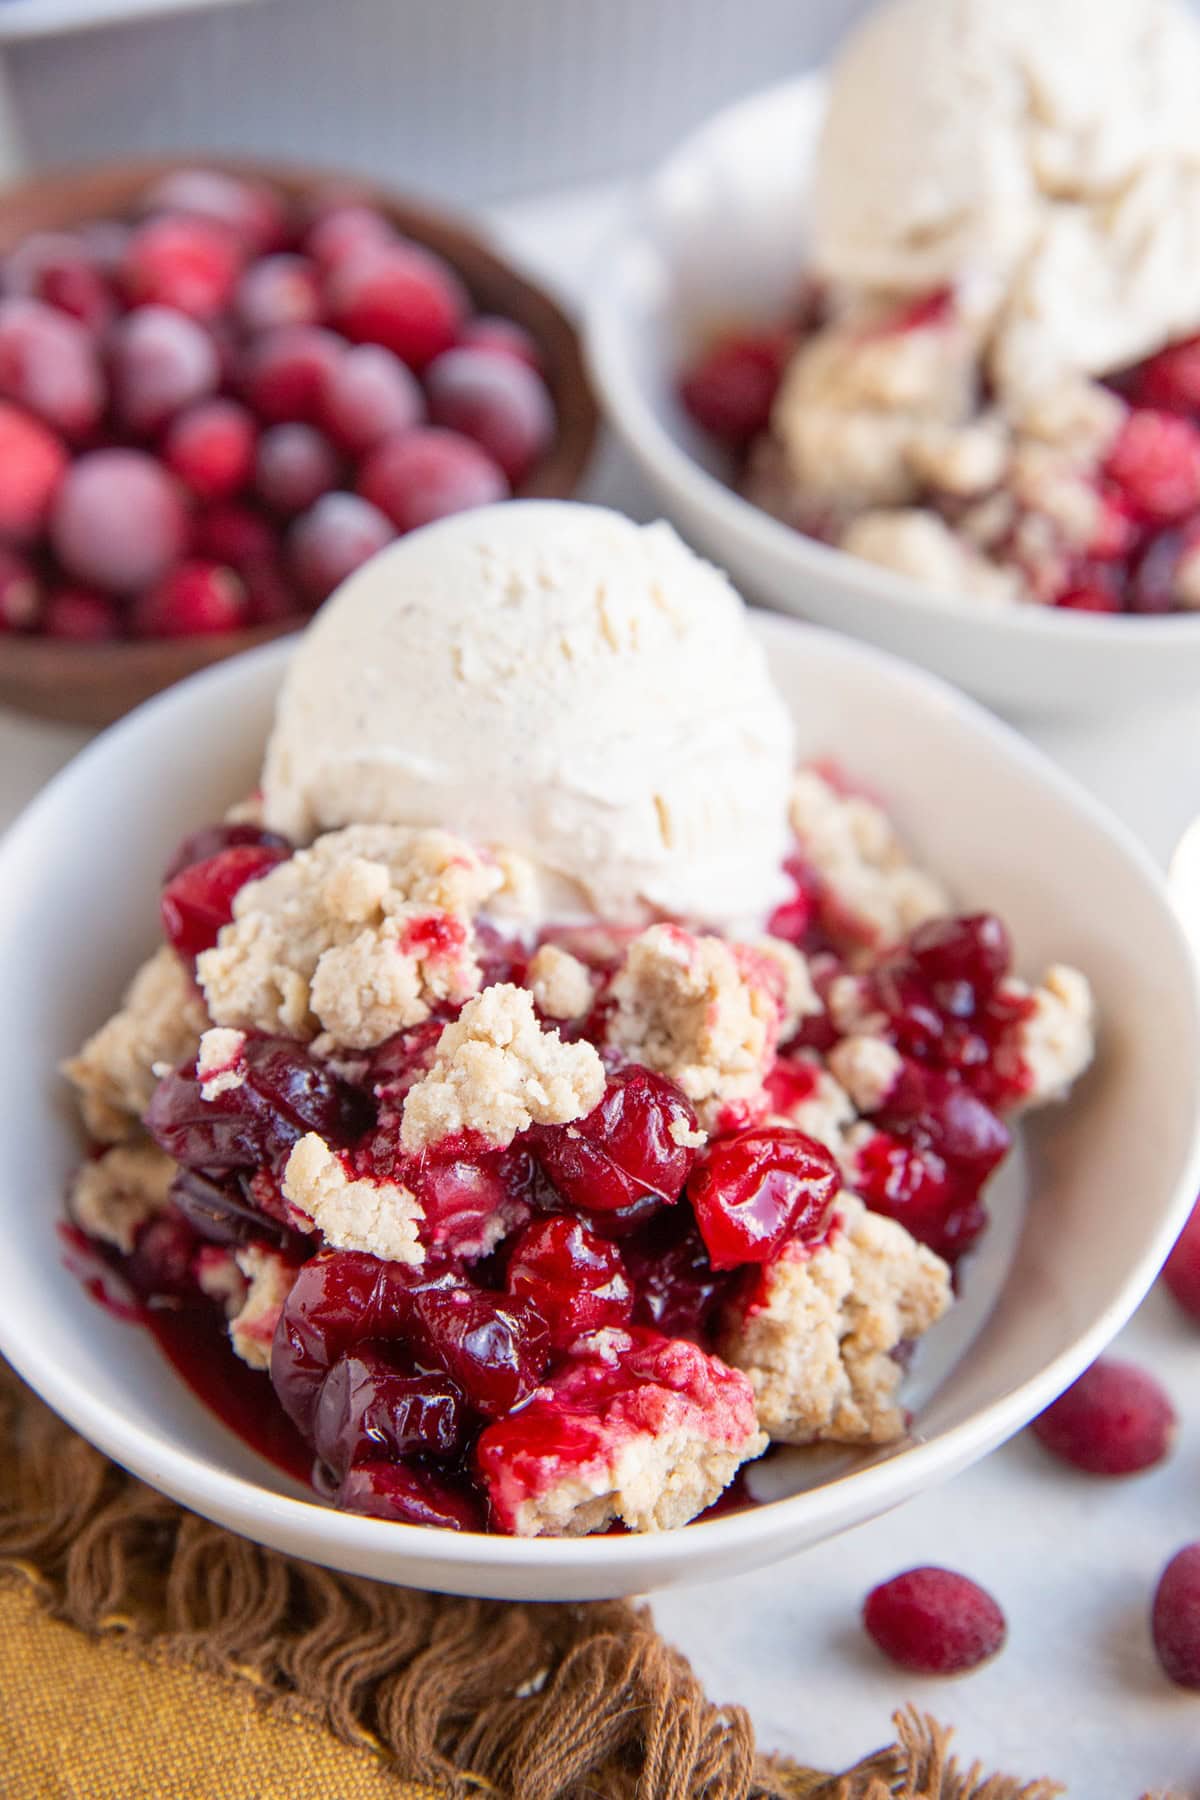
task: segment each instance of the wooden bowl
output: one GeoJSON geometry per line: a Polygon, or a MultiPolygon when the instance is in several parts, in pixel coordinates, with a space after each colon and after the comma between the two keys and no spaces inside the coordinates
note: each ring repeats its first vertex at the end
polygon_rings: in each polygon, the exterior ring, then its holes
{"type": "MultiPolygon", "coordinates": [[[[70,230],[96,218],[129,215],[151,182],[177,168],[204,167],[267,182],[296,202],[329,185],[345,186],[385,215],[400,232],[436,251],[456,269],[479,310],[507,316],[528,330],[537,343],[556,411],[557,431],[546,453],[515,491],[521,497],[567,497],[574,492],[587,465],[597,426],[597,411],[575,329],[551,296],[504,261],[462,220],[353,176],[274,162],[201,155],[121,162],[100,167],[56,170],[0,193],[0,256],[33,231],[70,230]]],[[[35,636],[0,636],[0,704],[61,722],[101,727],[159,690],[205,666],[299,628],[294,620],[218,636],[81,645],[35,636]]]]}

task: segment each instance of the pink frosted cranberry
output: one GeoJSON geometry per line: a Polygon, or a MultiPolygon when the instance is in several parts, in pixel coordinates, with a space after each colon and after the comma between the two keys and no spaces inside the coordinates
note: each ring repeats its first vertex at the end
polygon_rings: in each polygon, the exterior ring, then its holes
{"type": "Polygon", "coordinates": [[[901,1667],[921,1674],[942,1675],[958,1674],[978,1666],[1001,1650],[1007,1635],[1006,1619],[999,1605],[986,1590],[961,1573],[927,1565],[907,1571],[874,1588],[863,1605],[863,1623],[868,1634],[885,1656],[901,1667]]]}
{"type": "Polygon", "coordinates": [[[549,391],[538,373],[511,356],[470,348],[455,348],[437,357],[425,374],[431,421],[458,432],[480,444],[494,459],[512,484],[519,483],[547,448],[554,435],[555,417],[549,391]]]}
{"type": "Polygon", "coordinates": [[[554,1347],[565,1350],[583,1333],[628,1323],[632,1315],[633,1297],[620,1250],[588,1229],[580,1220],[560,1215],[533,1220],[515,1241],[508,1262],[506,1285],[509,1295],[530,1301],[549,1326],[554,1347]]]}
{"type": "Polygon", "coordinates": [[[77,581],[116,593],[143,588],[157,581],[182,552],[186,537],[186,519],[175,483],[156,460],[139,450],[117,448],[92,451],[73,463],[59,487],[50,515],[51,542],[63,566],[77,581]]]}
{"type": "Polygon", "coordinates": [[[1171,1450],[1177,1423],[1175,1411],[1161,1384],[1149,1373],[1128,1362],[1101,1357],[1032,1423],[1033,1434],[1048,1451],[1079,1469],[1095,1475],[1116,1476],[1139,1472],[1160,1462],[1171,1450]]]}
{"type": "Polygon", "coordinates": [[[39,626],[48,636],[67,641],[96,643],[115,640],[124,634],[124,624],[122,614],[111,597],[85,587],[65,586],[52,592],[47,599],[39,626]]]}
{"type": "Polygon", "coordinates": [[[151,434],[186,407],[214,392],[219,382],[219,360],[211,334],[193,320],[163,305],[141,307],[121,320],[113,331],[111,357],[114,405],[124,426],[140,434],[151,434]]]}
{"type": "Polygon", "coordinates": [[[333,333],[314,326],[289,326],[265,333],[249,350],[242,373],[243,396],[258,416],[268,423],[316,422],[325,388],[345,351],[344,343],[333,333]]]}
{"type": "Polygon", "coordinates": [[[598,1107],[569,1128],[554,1126],[539,1127],[530,1135],[534,1154],[557,1191],[575,1207],[597,1214],[619,1211],[649,1195],[659,1205],[676,1202],[696,1161],[697,1149],[687,1139],[698,1137],[696,1114],[680,1089],[668,1079],[636,1064],[611,1076],[598,1107]]]}
{"type": "Polygon", "coordinates": [[[255,463],[255,490],[263,503],[276,512],[287,515],[303,511],[335,486],[338,473],[337,457],[327,438],[312,427],[301,423],[285,423],[269,427],[259,440],[255,463]]]}
{"type": "Polygon", "coordinates": [[[289,849],[260,841],[228,844],[200,862],[189,863],[165,884],[161,898],[161,920],[165,936],[181,956],[191,958],[216,944],[220,928],[232,920],[234,898],[247,883],[260,878],[290,854],[289,849]]]}
{"type": "Polygon", "coordinates": [[[285,253],[264,258],[254,263],[242,274],[234,297],[233,308],[238,322],[245,331],[258,332],[289,326],[315,325],[320,320],[323,308],[317,271],[307,258],[285,253]]]}
{"type": "Polygon", "coordinates": [[[332,270],[326,291],[331,323],[352,341],[381,344],[395,353],[412,368],[420,370],[455,342],[462,321],[469,309],[469,300],[455,271],[441,258],[417,244],[397,240],[394,244],[359,253],[332,270]]]}
{"type": "Polygon", "coordinates": [[[68,458],[64,444],[42,422],[16,407],[0,402],[0,538],[16,544],[29,544],[40,535],[67,468],[68,458]]]}
{"type": "Polygon", "coordinates": [[[420,386],[410,369],[391,351],[377,344],[362,344],[349,349],[331,372],[323,388],[319,408],[319,420],[332,439],[348,454],[361,454],[385,438],[404,432],[423,421],[426,407],[420,386]]]}
{"type": "Polygon", "coordinates": [[[484,1523],[483,1509],[476,1495],[463,1483],[423,1467],[399,1463],[375,1462],[358,1464],[349,1471],[335,1498],[339,1509],[396,1522],[459,1531],[483,1531],[484,1523]]]}
{"type": "Polygon", "coordinates": [[[16,551],[0,545],[0,633],[27,631],[38,623],[41,607],[41,596],[33,567],[26,558],[16,551]]]}
{"type": "Polygon", "coordinates": [[[368,454],[359,471],[358,492],[386,515],[401,534],[448,515],[508,498],[511,489],[501,470],[483,449],[470,440],[441,428],[422,428],[383,442],[368,454]]]}
{"type": "Polygon", "coordinates": [[[1153,1641],[1158,1660],[1168,1678],[1177,1685],[1191,1690],[1200,1690],[1200,1541],[1184,1547],[1168,1563],[1159,1580],[1154,1597],[1151,1620],[1153,1641]]]}
{"type": "Polygon", "coordinates": [[[91,335],[74,319],[36,300],[13,299],[0,302],[0,394],[24,407],[69,438],[83,438],[95,430],[105,406],[104,379],[91,335]]]}
{"type": "Polygon", "coordinates": [[[121,268],[122,285],[131,305],[158,304],[201,320],[212,319],[229,305],[241,271],[244,254],[234,234],[226,227],[200,215],[168,214],[152,218],[135,229],[127,245],[121,268]]]}
{"type": "Polygon", "coordinates": [[[536,371],[541,372],[541,356],[536,340],[527,329],[513,320],[499,315],[477,314],[463,322],[458,341],[460,346],[512,356],[536,371]]]}
{"type": "Polygon", "coordinates": [[[1171,524],[1200,508],[1200,430],[1189,421],[1171,413],[1136,407],[1129,413],[1107,455],[1105,471],[1144,518],[1158,524],[1171,524]]]}
{"type": "Polygon", "coordinates": [[[306,252],[327,275],[339,265],[369,252],[388,247],[396,242],[396,232],[382,214],[366,204],[343,200],[324,209],[307,234],[304,245],[306,252]]]}
{"type": "Polygon", "coordinates": [[[788,1243],[815,1244],[825,1236],[830,1205],[841,1184],[838,1168],[827,1148],[797,1131],[777,1128],[742,1132],[710,1143],[689,1178],[687,1193],[715,1271],[772,1260],[788,1243]]]}
{"type": "Polygon", "coordinates": [[[737,334],[721,338],[690,366],[680,382],[680,396],[686,411],[706,432],[734,446],[744,446],[766,429],[790,347],[787,339],[778,333],[759,335],[737,334]]]}
{"type": "Polygon", "coordinates": [[[211,169],[198,168],[172,170],[157,180],[142,198],[143,212],[187,214],[233,233],[249,251],[259,254],[275,249],[287,238],[288,224],[286,206],[280,195],[265,183],[211,169]]]}
{"type": "Polygon", "coordinates": [[[257,433],[254,421],[247,409],[234,400],[219,398],[200,402],[178,415],[171,424],[163,446],[164,462],[197,497],[208,501],[229,499],[247,485],[254,470],[257,433]]]}
{"type": "Polygon", "coordinates": [[[33,233],[14,248],[5,260],[3,270],[4,289],[8,293],[38,300],[75,318],[93,334],[100,335],[112,321],[116,306],[109,284],[83,239],[66,233],[33,233]]]}
{"type": "Polygon", "coordinates": [[[322,1385],[313,1425],[314,1449],[323,1463],[341,1477],[356,1464],[423,1453],[447,1458],[461,1448],[467,1433],[466,1406],[462,1395],[445,1373],[423,1371],[368,1344],[334,1361],[322,1385]]]}
{"type": "Polygon", "coordinates": [[[240,630],[246,622],[247,598],[245,583],[231,568],[199,560],[188,560],[173,568],[153,587],[136,598],[132,616],[133,629],[136,636],[173,638],[195,635],[211,635],[240,630]]]}
{"type": "Polygon", "coordinates": [[[200,556],[232,567],[244,576],[256,563],[274,561],[278,552],[278,531],[264,516],[247,505],[235,504],[218,504],[205,509],[196,521],[193,536],[193,547],[200,556]]]}
{"type": "Polygon", "coordinates": [[[303,590],[314,603],[322,600],[348,576],[395,537],[394,527],[384,514],[358,495],[333,491],[322,496],[311,509],[294,522],[289,537],[290,563],[303,590]]]}
{"type": "Polygon", "coordinates": [[[257,627],[297,620],[310,610],[304,596],[294,581],[290,579],[281,560],[253,564],[243,576],[247,594],[246,625],[257,627]]]}
{"type": "Polygon", "coordinates": [[[1200,1203],[1197,1203],[1167,1259],[1163,1272],[1163,1280],[1177,1303],[1193,1318],[1200,1321],[1200,1203]]]}

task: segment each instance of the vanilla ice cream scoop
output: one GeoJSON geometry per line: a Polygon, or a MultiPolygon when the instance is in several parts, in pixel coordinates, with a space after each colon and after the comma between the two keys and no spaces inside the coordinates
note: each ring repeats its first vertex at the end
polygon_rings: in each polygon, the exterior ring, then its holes
{"type": "Polygon", "coordinates": [[[956,283],[998,314],[991,355],[999,385],[1033,387],[1067,368],[1097,374],[1131,363],[1197,325],[1200,303],[1200,25],[1181,0],[888,0],[855,32],[835,69],[814,176],[815,260],[827,275],[853,289],[923,290],[956,283]]]}
{"type": "Polygon", "coordinates": [[[748,626],[743,604],[724,576],[691,553],[665,523],[643,527],[603,508],[531,500],[464,513],[406,537],[352,576],[309,626],[286,675],[262,776],[267,822],[300,841],[355,821],[434,825],[528,856],[540,876],[544,914],[592,912],[621,921],[666,914],[718,925],[760,924],[780,894],[793,749],[790,720],[748,626]]]}

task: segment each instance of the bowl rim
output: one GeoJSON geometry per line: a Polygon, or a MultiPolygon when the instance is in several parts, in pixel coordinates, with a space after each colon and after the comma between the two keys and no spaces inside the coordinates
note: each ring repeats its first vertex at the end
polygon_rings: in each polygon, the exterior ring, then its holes
{"type": "Polygon", "coordinates": [[[691,456],[664,425],[637,376],[629,347],[642,316],[629,306],[628,292],[648,291],[651,268],[669,288],[669,263],[653,225],[656,197],[676,184],[687,192],[686,170],[708,140],[769,108],[820,109],[829,78],[819,69],[766,86],[718,110],[687,134],[641,180],[592,263],[583,306],[584,344],[590,373],[606,417],[637,461],[654,466],[663,485],[687,504],[706,510],[723,530],[781,562],[789,562],[798,580],[854,586],[873,600],[907,609],[914,618],[931,624],[952,617],[957,624],[1024,635],[1031,643],[1082,644],[1123,651],[1131,631],[1150,632],[1165,651],[1199,641],[1200,612],[1157,615],[1080,613],[1053,606],[939,594],[924,583],[813,539],[756,506],[691,456]]]}
{"type": "MultiPolygon", "coordinates": [[[[154,1427],[131,1423],[121,1411],[88,1392],[85,1372],[42,1359],[37,1343],[19,1338],[0,1308],[0,1351],[57,1412],[108,1455],[175,1500],[262,1541],[303,1543],[303,1552],[345,1567],[347,1557],[379,1579],[412,1579],[410,1572],[389,1576],[389,1566],[428,1562],[451,1568],[462,1582],[472,1569],[534,1579],[539,1571],[635,1586],[642,1570],[678,1580],[728,1552],[740,1562],[783,1553],[808,1527],[840,1529],[881,1512],[967,1465],[1017,1431],[1087,1367],[1134,1312],[1155,1278],[1200,1186],[1200,1106],[1193,1106],[1190,1146],[1150,1239],[1106,1308],[1044,1368],[929,1441],[908,1441],[892,1455],[803,1492],[665,1533],[555,1539],[445,1532],[339,1512],[309,1499],[275,1493],[243,1476],[223,1472],[200,1454],[165,1443],[154,1427]]],[[[1133,833],[1090,793],[1014,730],[945,682],[879,649],[796,619],[755,611],[752,623],[768,644],[800,635],[853,665],[903,688],[916,709],[941,711],[991,744],[1107,838],[1161,910],[1164,929],[1179,953],[1174,976],[1185,985],[1197,1041],[1200,1037],[1200,964],[1170,901],[1160,870],[1133,833]]],[[[81,774],[106,756],[110,739],[161,724],[175,697],[170,691],[155,696],[93,741],[47,785],[0,841],[0,872],[22,861],[25,846],[81,774]]],[[[191,676],[188,689],[267,680],[281,670],[288,646],[276,642],[191,676]]],[[[1200,1067],[1193,1072],[1193,1091],[1200,1087],[1200,1067]]]]}

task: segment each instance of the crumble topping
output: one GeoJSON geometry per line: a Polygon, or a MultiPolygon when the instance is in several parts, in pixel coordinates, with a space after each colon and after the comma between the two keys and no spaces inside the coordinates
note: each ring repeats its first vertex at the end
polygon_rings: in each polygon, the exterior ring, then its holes
{"type": "Polygon", "coordinates": [[[341,1157],[319,1134],[310,1132],[297,1142],[290,1153],[282,1179],[283,1196],[333,1247],[367,1252],[384,1260],[420,1265],[425,1255],[417,1230],[424,1213],[415,1195],[404,1184],[352,1176],[341,1157]]]}
{"type": "Polygon", "coordinates": [[[778,973],[765,973],[758,953],[713,936],[695,936],[674,925],[660,924],[643,931],[630,945],[610,990],[617,1007],[609,1024],[609,1041],[631,1059],[674,1080],[697,1108],[702,1124],[711,1123],[723,1105],[759,1095],[775,1047],[780,1023],[778,973]]]}
{"type": "Polygon", "coordinates": [[[237,1264],[232,1248],[207,1242],[196,1253],[193,1263],[197,1283],[203,1293],[221,1307],[229,1319],[237,1313],[245,1301],[248,1285],[237,1264]]]}
{"type": "Polygon", "coordinates": [[[539,1011],[547,1017],[567,1021],[583,1018],[592,1008],[595,990],[592,976],[585,964],[567,951],[552,943],[546,943],[538,949],[529,963],[527,981],[539,1011]]]}
{"type": "Polygon", "coordinates": [[[844,1150],[846,1134],[856,1120],[856,1111],[848,1093],[824,1065],[805,1054],[796,1059],[812,1071],[811,1085],[800,1097],[778,1105],[771,1121],[799,1131],[821,1143],[840,1159],[844,1150]]]}
{"type": "Polygon", "coordinates": [[[869,1211],[857,1197],[845,1191],[835,1203],[840,1222],[827,1243],[806,1257],[785,1258],[766,1267],[753,1303],[729,1316],[720,1350],[728,1362],[745,1372],[755,1393],[759,1422],[773,1439],[795,1444],[825,1441],[880,1444],[893,1441],[905,1431],[904,1414],[895,1402],[903,1371],[892,1353],[900,1343],[919,1337],[943,1315],[951,1301],[949,1270],[942,1260],[912,1238],[901,1225],[869,1211]]]}
{"type": "Polygon", "coordinates": [[[89,1235],[110,1244],[126,1254],[132,1253],[140,1227],[168,1204],[170,1187],[178,1168],[172,1159],[150,1142],[117,1143],[94,1160],[84,1163],[74,1178],[69,1196],[69,1209],[78,1226],[89,1235]]]}
{"type": "Polygon", "coordinates": [[[867,1034],[846,1036],[833,1047],[828,1054],[829,1070],[845,1090],[855,1109],[863,1115],[878,1111],[891,1093],[903,1067],[903,1060],[894,1047],[883,1038],[867,1034]]]}
{"type": "Polygon", "coordinates": [[[201,1098],[210,1101],[243,1085],[246,1077],[243,1055],[246,1040],[244,1032],[229,1028],[215,1027],[206,1031],[201,1037],[196,1064],[196,1075],[201,1083],[201,1098]]]}
{"type": "Polygon", "coordinates": [[[62,1068],[80,1094],[81,1112],[90,1137],[101,1142],[116,1143],[134,1134],[163,1069],[195,1058],[201,1036],[209,1021],[184,965],[172,949],[164,945],[139,969],[125,993],[120,1008],[62,1068]]]}
{"type": "MultiPolygon", "coordinates": [[[[1051,965],[1032,994],[1034,1012],[1017,1027],[1017,1049],[1030,1081],[1023,1104],[1030,1107],[1064,1099],[1074,1082],[1092,1062],[1095,1046],[1095,1008],[1090,984],[1082,973],[1067,965],[1051,965]]],[[[1009,982],[1008,991],[1028,991],[1021,982],[1009,982]]]]}
{"type": "Polygon", "coordinates": [[[776,972],[778,1005],[780,1014],[778,1037],[784,1041],[797,1029],[804,1018],[818,1016],[824,1009],[814,987],[807,958],[791,944],[768,934],[750,941],[744,948],[767,965],[768,979],[772,970],[776,972]]]}
{"type": "Polygon", "coordinates": [[[927,919],[950,912],[950,899],[939,882],[915,863],[883,809],[863,796],[839,794],[816,770],[799,770],[792,789],[790,817],[803,853],[824,882],[840,919],[872,948],[895,942],[927,919]]]}
{"type": "Polygon", "coordinates": [[[939,515],[923,507],[869,508],[847,525],[840,547],[855,556],[925,584],[947,597],[973,596],[984,599],[1009,600],[1018,599],[1022,581],[1016,571],[999,567],[977,551],[967,536],[952,529],[939,515]]]}
{"type": "Polygon", "coordinates": [[[505,884],[500,865],[444,831],[357,825],[327,834],[237,893],[232,923],[221,929],[217,946],[200,955],[196,968],[213,1018],[218,1024],[309,1039],[321,1032],[330,1046],[365,1049],[426,1018],[438,1002],[460,1003],[478,990],[482,976],[472,943],[471,920],[480,907],[505,884]]]}
{"type": "Polygon", "coordinates": [[[401,1135],[406,1150],[420,1150],[458,1131],[473,1131],[493,1146],[505,1146],[532,1124],[566,1124],[591,1112],[603,1096],[606,1074],[597,1050],[588,1042],[564,1043],[556,1030],[540,1027],[529,991],[511,984],[499,982],[467,1002],[458,1018],[443,1029],[432,1068],[410,1089],[404,1101],[401,1135]]]}
{"type": "Polygon", "coordinates": [[[281,1253],[266,1246],[250,1245],[235,1251],[234,1261],[245,1286],[244,1294],[230,1316],[229,1335],[236,1354],[253,1369],[267,1370],[270,1364],[272,1340],[280,1314],[297,1272],[296,1265],[281,1253]]]}

